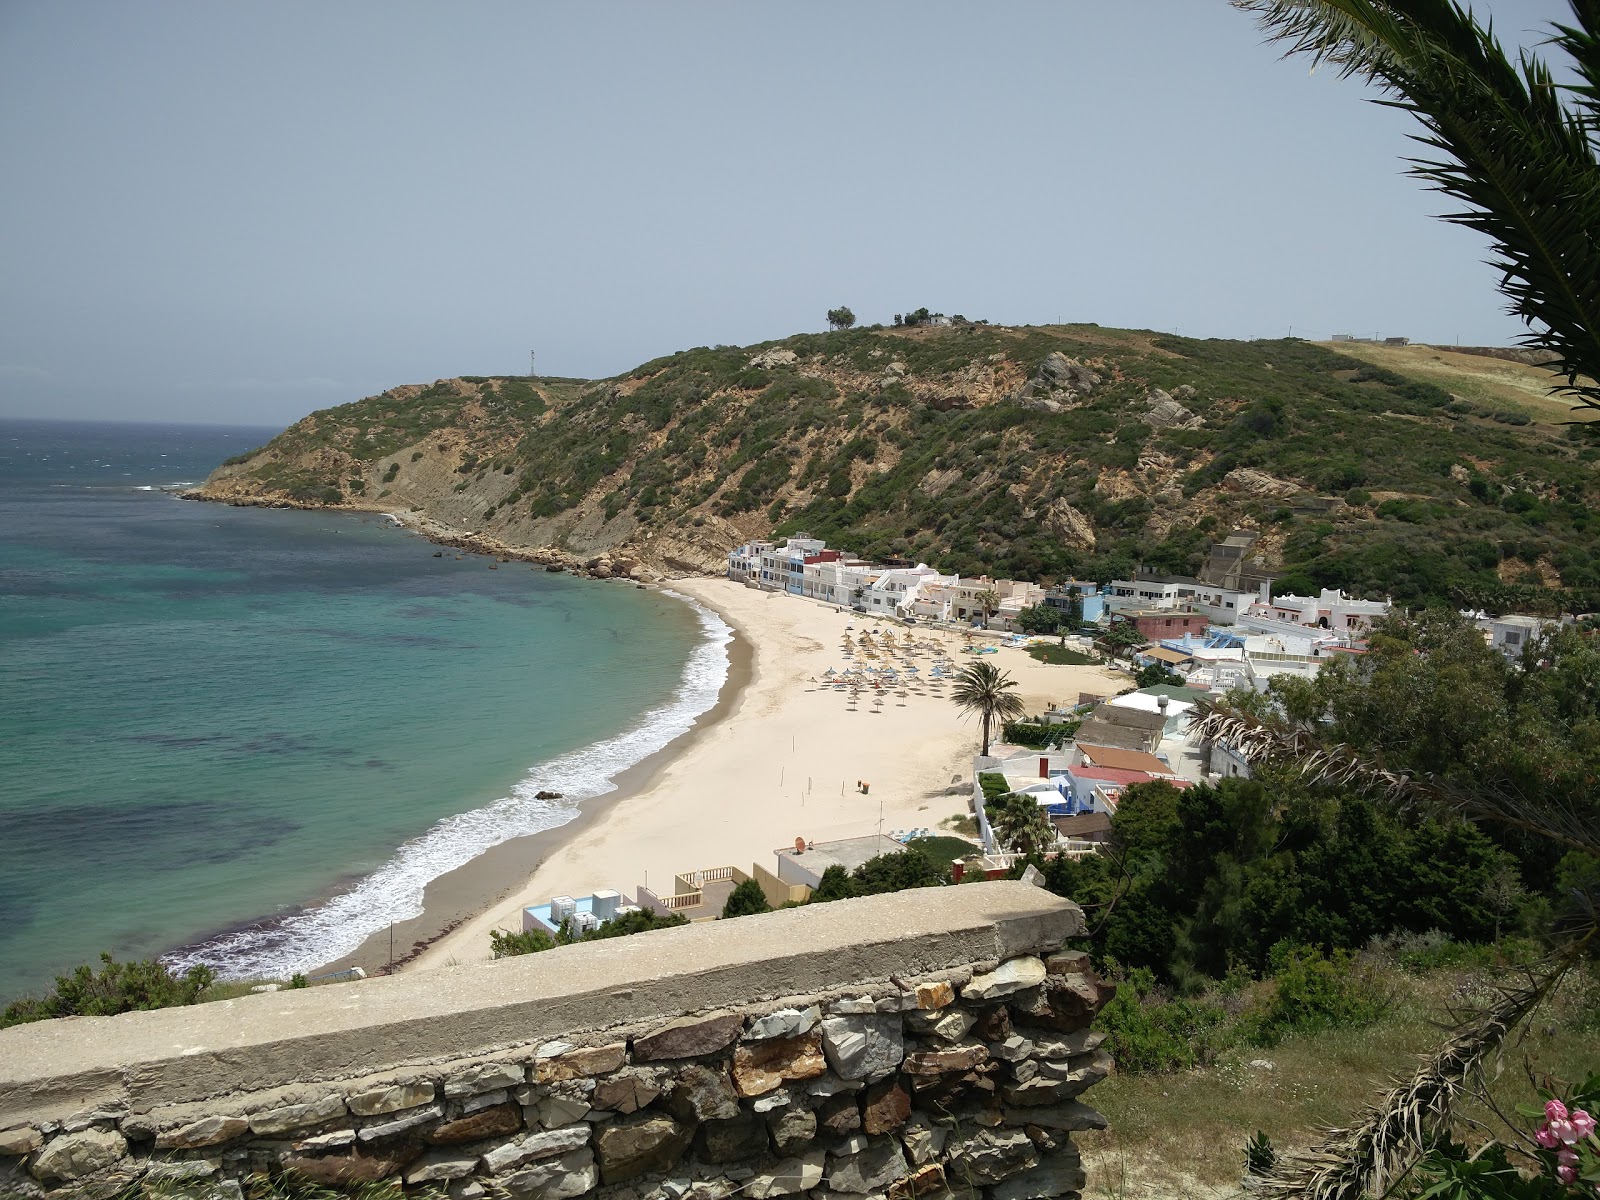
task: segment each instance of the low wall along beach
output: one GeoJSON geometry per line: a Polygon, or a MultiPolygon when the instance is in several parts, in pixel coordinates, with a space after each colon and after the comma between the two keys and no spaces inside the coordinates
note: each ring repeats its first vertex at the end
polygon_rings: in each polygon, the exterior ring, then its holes
{"type": "Polygon", "coordinates": [[[722,1200],[737,1193],[758,1200],[794,1195],[1021,1200],[1077,1194],[1084,1182],[1072,1133],[1105,1125],[1078,1097],[1110,1069],[1088,1024],[1112,993],[1063,942],[1083,931],[1078,907],[1026,883],[998,882],[850,900],[564,947],[528,957],[176,1009],[54,1021],[0,1031],[0,1195],[105,1196],[156,1184],[211,1197],[242,1197],[249,1176],[290,1174],[335,1187],[388,1178],[457,1196],[722,1200]]]}

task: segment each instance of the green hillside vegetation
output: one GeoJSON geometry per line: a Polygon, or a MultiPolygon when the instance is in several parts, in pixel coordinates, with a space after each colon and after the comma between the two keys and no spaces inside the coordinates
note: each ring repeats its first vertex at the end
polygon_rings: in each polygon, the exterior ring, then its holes
{"type": "Polygon", "coordinates": [[[1260,548],[1281,562],[1280,591],[1334,587],[1409,603],[1441,601],[1505,608],[1600,607],[1600,539],[1595,468],[1600,446],[1588,430],[1561,424],[1564,406],[1518,406],[1434,383],[1299,340],[1231,342],[1084,326],[1011,328],[967,324],[949,328],[868,328],[793,337],[754,348],[704,347],[672,354],[610,381],[463,379],[401,389],[313,415],[229,470],[262,496],[370,507],[425,449],[453,453],[453,490],[493,492],[480,526],[506,539],[561,536],[538,524],[583,509],[619,543],[639,547],[641,531],[717,529],[724,550],[741,536],[805,531],[870,557],[929,561],[948,570],[1035,579],[1123,576],[1137,562],[1168,573],[1195,572],[1209,544],[1239,525],[1262,531],[1260,548]],[[1055,354],[1073,365],[1074,387],[1042,370],[1055,354]],[[1155,388],[1180,405],[1177,421],[1162,417],[1155,388]],[[793,363],[752,365],[767,351],[791,351],[793,363]]]}

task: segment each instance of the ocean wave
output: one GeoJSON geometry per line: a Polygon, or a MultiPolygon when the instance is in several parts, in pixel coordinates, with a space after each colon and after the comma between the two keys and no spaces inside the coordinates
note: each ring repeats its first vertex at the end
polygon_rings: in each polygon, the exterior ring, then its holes
{"type": "Polygon", "coordinates": [[[204,963],[226,979],[285,978],[297,972],[307,972],[352,953],[373,933],[421,914],[426,884],[507,840],[556,828],[578,816],[578,802],[616,790],[615,776],[669,745],[714,705],[727,676],[732,629],[713,612],[683,594],[665,592],[693,607],[704,637],[691,654],[674,697],[668,704],[644,715],[634,727],[620,735],[536,765],[506,796],[484,807],[442,819],[423,834],[403,845],[387,863],[342,893],[309,910],[238,929],[163,957],[176,971],[204,963]],[[540,790],[561,792],[561,800],[537,800],[540,790]]]}

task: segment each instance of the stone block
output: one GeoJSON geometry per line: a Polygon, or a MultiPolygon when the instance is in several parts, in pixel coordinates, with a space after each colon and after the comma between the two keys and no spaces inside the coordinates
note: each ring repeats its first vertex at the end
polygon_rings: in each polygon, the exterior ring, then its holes
{"type": "Polygon", "coordinates": [[[738,1098],[731,1080],[725,1072],[699,1064],[691,1064],[678,1071],[677,1082],[667,1097],[666,1106],[674,1115],[685,1121],[727,1120],[739,1114],[738,1098]]]}
{"type": "Polygon", "coordinates": [[[39,1130],[30,1126],[25,1126],[0,1132],[0,1155],[22,1156],[39,1148],[43,1140],[39,1130]]]}
{"type": "Polygon", "coordinates": [[[362,1142],[372,1142],[396,1136],[438,1119],[442,1114],[442,1108],[438,1103],[390,1115],[392,1119],[365,1126],[358,1131],[358,1139],[362,1142]]]}
{"type": "Polygon", "coordinates": [[[477,1165],[477,1156],[454,1153],[436,1153],[423,1156],[405,1171],[404,1180],[407,1185],[448,1181],[467,1177],[473,1173],[477,1165]]]}
{"type": "Polygon", "coordinates": [[[669,1170],[680,1160],[693,1135],[692,1127],[664,1114],[618,1121],[599,1130],[596,1139],[602,1181],[608,1185],[623,1182],[646,1173],[669,1170]]]}
{"type": "Polygon", "coordinates": [[[126,1141],[120,1133],[110,1130],[91,1129],[54,1138],[35,1158],[29,1169],[34,1177],[42,1181],[56,1180],[71,1182],[114,1165],[126,1156],[128,1147],[126,1141]]]}
{"type": "Polygon", "coordinates": [[[1012,1063],[1018,1063],[1032,1056],[1035,1051],[1035,1044],[1028,1039],[1017,1034],[1013,1034],[1002,1042],[992,1043],[989,1048],[992,1055],[997,1058],[1012,1063]]]}
{"type": "Polygon", "coordinates": [[[1051,1106],[1003,1110],[1004,1123],[1008,1126],[1018,1126],[1022,1125],[1068,1132],[1103,1129],[1108,1127],[1108,1119],[1090,1106],[1077,1102],[1051,1106]]]}
{"type": "Polygon", "coordinates": [[[206,1159],[192,1159],[176,1161],[151,1163],[146,1170],[141,1181],[148,1193],[151,1185],[167,1185],[208,1178],[216,1173],[218,1165],[206,1159]]]}
{"type": "Polygon", "coordinates": [[[829,1066],[842,1078],[848,1080],[871,1080],[885,1076],[896,1069],[904,1056],[902,1021],[897,1015],[829,1017],[822,1022],[823,1046],[829,1066]]]}
{"type": "Polygon", "coordinates": [[[1074,1151],[1044,1158],[1035,1166],[995,1183],[990,1194],[993,1200],[1050,1200],[1063,1194],[1081,1191],[1086,1181],[1078,1154],[1074,1151]]]}
{"type": "Polygon", "coordinates": [[[345,1115],[346,1111],[342,1096],[334,1094],[315,1102],[288,1106],[252,1114],[248,1119],[249,1128],[252,1133],[259,1135],[270,1135],[281,1134],[322,1124],[345,1115]]]}
{"type": "Polygon", "coordinates": [[[546,1129],[555,1129],[583,1120],[592,1107],[588,1099],[556,1095],[546,1097],[537,1104],[535,1111],[539,1125],[546,1129]]]}
{"type": "Polygon", "coordinates": [[[835,1191],[856,1194],[863,1194],[884,1189],[890,1182],[907,1174],[909,1169],[898,1140],[892,1137],[875,1140],[862,1152],[841,1158],[830,1157],[826,1181],[828,1187],[835,1191]]]}
{"type": "Polygon", "coordinates": [[[372,1116],[381,1115],[426,1104],[434,1098],[435,1086],[429,1082],[395,1085],[367,1090],[348,1097],[348,1108],[355,1116],[372,1116]]]}
{"type": "Polygon", "coordinates": [[[807,1095],[815,1097],[830,1097],[841,1092],[858,1090],[861,1086],[860,1081],[846,1081],[829,1072],[809,1082],[806,1086],[807,1095]]]}
{"type": "Polygon", "coordinates": [[[341,1129],[294,1141],[292,1149],[297,1152],[318,1152],[350,1146],[356,1141],[356,1131],[352,1129],[341,1129]]]}
{"type": "Polygon", "coordinates": [[[1043,961],[1034,956],[1021,956],[1001,964],[995,971],[974,976],[962,990],[962,998],[971,1002],[996,1001],[1020,991],[1041,985],[1045,981],[1047,973],[1043,961]]]}
{"type": "Polygon", "coordinates": [[[941,1009],[953,1003],[955,998],[954,988],[947,979],[934,982],[921,984],[916,987],[915,992],[918,1009],[926,1011],[941,1009]]]}
{"type": "Polygon", "coordinates": [[[981,1042],[974,1041],[955,1045],[939,1050],[927,1049],[914,1051],[906,1055],[904,1061],[904,1070],[914,1075],[936,1075],[970,1070],[991,1058],[988,1046],[981,1042]]]}
{"type": "Polygon", "coordinates": [[[992,1185],[1015,1173],[1033,1167],[1038,1160],[1036,1149],[1026,1133],[1020,1129],[982,1130],[968,1136],[952,1148],[946,1162],[946,1173],[959,1184],[992,1185]]]}
{"type": "Polygon", "coordinates": [[[828,1002],[826,1008],[829,1015],[860,1015],[877,1013],[877,1000],[871,996],[839,997],[828,1002]]]}
{"type": "Polygon", "coordinates": [[[597,1082],[590,1101],[594,1108],[628,1114],[648,1106],[661,1094],[660,1082],[654,1073],[629,1069],[597,1082]]]}
{"type": "Polygon", "coordinates": [[[869,1136],[886,1133],[899,1127],[910,1115],[911,1107],[909,1094],[896,1077],[892,1077],[868,1086],[863,1100],[862,1111],[862,1128],[869,1136]]]}
{"type": "Polygon", "coordinates": [[[1020,1106],[1043,1105],[1072,1098],[1106,1077],[1112,1065],[1109,1055],[1097,1052],[1061,1062],[1044,1062],[1037,1077],[1004,1089],[1006,1103],[1020,1106]]]}
{"type": "Polygon", "coordinates": [[[698,1156],[706,1162],[722,1164],[758,1158],[767,1154],[769,1143],[766,1121],[754,1114],[742,1113],[732,1119],[707,1121],[698,1132],[695,1143],[698,1156]]]}
{"type": "MultiPolygon", "coordinates": [[[[510,1089],[501,1089],[496,1091],[474,1095],[461,1102],[459,1110],[459,1116],[466,1116],[486,1108],[494,1107],[508,1102],[511,1098],[510,1089]]],[[[517,1103],[525,1104],[529,1102],[518,1098],[517,1103]]],[[[515,1091],[522,1092],[530,1089],[520,1088],[515,1091]]]]}
{"type": "Polygon", "coordinates": [[[626,1046],[623,1042],[598,1047],[575,1049],[558,1056],[537,1058],[532,1071],[536,1082],[554,1082],[583,1077],[606,1075],[621,1068],[626,1059],[626,1046]]]}
{"type": "Polygon", "coordinates": [[[745,1183],[742,1194],[750,1200],[774,1200],[778,1197],[794,1195],[817,1187],[822,1183],[824,1175],[825,1155],[820,1150],[780,1161],[767,1171],[755,1175],[745,1183]]]}
{"type": "Polygon", "coordinates": [[[155,1145],[159,1149],[191,1149],[220,1144],[249,1132],[249,1121],[235,1117],[213,1116],[158,1134],[155,1145]]]}
{"type": "Polygon", "coordinates": [[[523,1124],[521,1106],[508,1102],[482,1109],[471,1114],[438,1125],[427,1134],[427,1140],[434,1145],[450,1145],[508,1135],[521,1129],[523,1124]]]}
{"type": "Polygon", "coordinates": [[[821,1018],[820,1007],[813,1005],[803,1009],[795,1008],[781,1009],[753,1021],[744,1036],[746,1041],[796,1037],[812,1030],[821,1018]]]}
{"type": "Polygon", "coordinates": [[[754,1112],[765,1114],[781,1108],[788,1107],[793,1101],[793,1097],[786,1089],[769,1093],[754,1099],[751,1106],[754,1112]]]}
{"type": "Polygon", "coordinates": [[[930,1033],[946,1041],[959,1041],[966,1037],[978,1020],[973,1014],[962,1009],[950,1008],[946,1010],[919,1014],[913,1018],[913,1026],[921,1032],[930,1033]]]}
{"type": "Polygon", "coordinates": [[[503,1188],[517,1200],[574,1200],[598,1186],[601,1173],[591,1150],[577,1150],[506,1177],[503,1188]]]}
{"type": "Polygon", "coordinates": [[[822,1050],[822,1034],[818,1029],[798,1036],[778,1037],[740,1044],[734,1051],[732,1067],[733,1082],[740,1096],[753,1097],[773,1091],[784,1083],[814,1078],[825,1074],[828,1064],[822,1050]]]}
{"type": "Polygon", "coordinates": [[[327,1188],[346,1188],[391,1178],[421,1154],[421,1148],[410,1141],[402,1141],[380,1149],[365,1147],[356,1148],[348,1153],[312,1156],[290,1155],[281,1160],[281,1169],[287,1174],[327,1188]]]}
{"type": "Polygon", "coordinates": [[[890,1184],[887,1190],[887,1200],[909,1200],[939,1192],[945,1188],[946,1182],[943,1166],[937,1163],[930,1163],[915,1170],[890,1184]]]}
{"type": "Polygon", "coordinates": [[[1057,1060],[1075,1057],[1097,1049],[1105,1041],[1106,1035],[1098,1031],[1090,1029],[1054,1038],[1041,1038],[1036,1041],[1036,1054],[1041,1058],[1049,1060],[1057,1060]]]}
{"type": "MultiPolygon", "coordinates": [[[[717,1053],[732,1043],[743,1031],[744,1017],[735,1013],[704,1017],[687,1017],[673,1021],[652,1033],[633,1041],[634,1061],[641,1062],[699,1057],[717,1053]]],[[[606,1169],[602,1156],[602,1175],[606,1169]]]]}
{"type": "Polygon", "coordinates": [[[972,1031],[974,1036],[985,1042],[1002,1042],[1011,1036],[1013,1032],[1010,1012],[1007,1006],[997,1005],[979,1011],[972,1031]]]}
{"type": "Polygon", "coordinates": [[[910,1162],[919,1165],[931,1162],[941,1156],[949,1132],[946,1126],[936,1125],[922,1114],[913,1114],[900,1131],[900,1137],[910,1162]]]}
{"type": "Polygon", "coordinates": [[[1085,973],[1091,970],[1089,953],[1082,951],[1064,951],[1047,956],[1044,961],[1047,973],[1051,975],[1067,975],[1085,973]]]}
{"type": "Polygon", "coordinates": [[[1061,1154],[1069,1151],[1076,1152],[1069,1132],[1029,1124],[1023,1127],[1029,1137],[1042,1154],[1047,1155],[1061,1154]]]}
{"type": "Polygon", "coordinates": [[[527,1081],[526,1070],[520,1063],[485,1063],[466,1068],[452,1074],[445,1080],[443,1093],[446,1098],[455,1098],[519,1086],[527,1081]]]}
{"type": "Polygon", "coordinates": [[[519,1139],[493,1147],[481,1155],[486,1172],[499,1173],[532,1161],[562,1156],[589,1145],[592,1130],[587,1124],[581,1123],[559,1129],[529,1134],[519,1139]]]}
{"type": "Polygon", "coordinates": [[[767,1117],[769,1132],[776,1152],[781,1155],[794,1155],[805,1149],[815,1138],[818,1126],[817,1113],[799,1108],[788,1108],[767,1117]]]}
{"type": "Polygon", "coordinates": [[[824,1132],[837,1136],[845,1136],[859,1129],[861,1125],[860,1109],[855,1095],[850,1093],[833,1096],[827,1100],[815,1111],[819,1127],[824,1132]]]}

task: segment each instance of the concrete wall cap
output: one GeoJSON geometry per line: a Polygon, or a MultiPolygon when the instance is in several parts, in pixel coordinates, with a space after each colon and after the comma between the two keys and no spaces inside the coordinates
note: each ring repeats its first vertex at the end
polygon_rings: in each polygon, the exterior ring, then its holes
{"type": "Polygon", "coordinates": [[[997,881],[946,889],[920,889],[561,947],[536,955],[351,982],[323,988],[279,991],[181,1008],[42,1022],[0,1030],[0,1127],[54,1120],[95,1107],[123,1104],[135,1113],[227,1095],[244,1085],[261,1090],[382,1073],[393,1079],[404,1066],[469,1056],[500,1054],[519,1048],[527,1060],[541,1043],[599,1027],[648,1023],[726,1007],[829,992],[841,982],[916,977],[1053,950],[1083,930],[1082,912],[1071,902],[1021,882],[997,881]]]}

